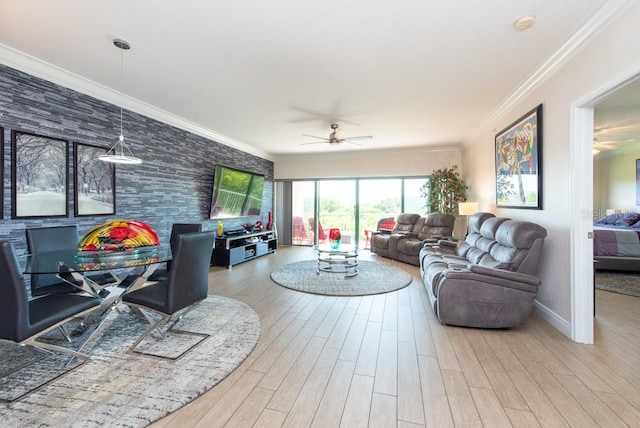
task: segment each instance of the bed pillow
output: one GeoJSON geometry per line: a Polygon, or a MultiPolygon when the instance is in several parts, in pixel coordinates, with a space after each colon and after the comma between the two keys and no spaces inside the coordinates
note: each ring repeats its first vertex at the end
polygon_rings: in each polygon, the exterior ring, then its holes
{"type": "Polygon", "coordinates": [[[629,227],[637,223],[640,219],[640,214],[636,213],[616,213],[597,220],[593,225],[608,226],[618,226],[629,227]]]}

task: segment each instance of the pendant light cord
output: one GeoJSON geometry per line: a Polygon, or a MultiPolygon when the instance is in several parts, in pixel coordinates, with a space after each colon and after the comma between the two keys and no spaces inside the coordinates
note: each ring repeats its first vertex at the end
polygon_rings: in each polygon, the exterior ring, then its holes
{"type": "Polygon", "coordinates": [[[120,49],[121,55],[121,66],[120,81],[121,79],[120,86],[120,99],[121,97],[120,106],[120,135],[122,139],[123,137],[123,59],[124,49],[120,49]]]}
{"type": "Polygon", "coordinates": [[[124,53],[121,51],[130,49],[129,43],[121,39],[114,39],[113,44],[121,50],[120,79],[120,135],[118,141],[103,155],[99,156],[100,160],[107,162],[129,164],[141,164],[142,160],[134,156],[134,155],[124,141],[123,130],[123,113],[124,95],[123,91],[124,87],[124,53]]]}

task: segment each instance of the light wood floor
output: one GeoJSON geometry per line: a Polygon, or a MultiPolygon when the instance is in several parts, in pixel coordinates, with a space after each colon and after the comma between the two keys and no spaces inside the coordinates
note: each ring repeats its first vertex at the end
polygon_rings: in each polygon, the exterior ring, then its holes
{"type": "Polygon", "coordinates": [[[607,292],[597,292],[596,345],[582,345],[571,342],[534,313],[521,328],[497,331],[441,326],[434,317],[416,267],[391,261],[362,251],[360,258],[403,267],[415,277],[408,288],[387,294],[361,297],[328,297],[300,293],[275,285],[268,276],[273,268],[286,262],[314,258],[313,250],[302,247],[280,247],[277,253],[227,269],[211,268],[210,293],[231,297],[249,304],[261,317],[262,335],[256,348],[241,366],[214,388],[178,411],[157,423],[153,427],[395,427],[536,427],[591,427],[640,426],[640,299],[607,292]]]}

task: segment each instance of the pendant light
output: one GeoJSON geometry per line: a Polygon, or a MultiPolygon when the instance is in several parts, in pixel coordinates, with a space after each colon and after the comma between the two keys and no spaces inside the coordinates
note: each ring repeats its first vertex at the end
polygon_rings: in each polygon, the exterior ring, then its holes
{"type": "Polygon", "coordinates": [[[123,96],[122,92],[123,72],[123,52],[130,49],[130,44],[122,39],[114,39],[113,43],[117,48],[121,49],[121,51],[120,96],[121,100],[120,105],[120,135],[118,140],[105,154],[98,157],[101,161],[124,164],[141,164],[142,160],[134,156],[132,152],[125,142],[123,134],[123,96]]]}

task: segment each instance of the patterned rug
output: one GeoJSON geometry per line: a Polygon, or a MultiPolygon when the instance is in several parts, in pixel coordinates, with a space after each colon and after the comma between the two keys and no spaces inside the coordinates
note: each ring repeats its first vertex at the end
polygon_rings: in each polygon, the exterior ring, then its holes
{"type": "Polygon", "coordinates": [[[272,270],[271,279],[282,286],[299,291],[315,294],[339,296],[349,296],[370,295],[390,292],[409,286],[413,277],[402,269],[370,261],[359,261],[358,268],[358,275],[346,278],[343,274],[317,271],[317,260],[305,260],[284,265],[272,270]]]}
{"type": "Polygon", "coordinates": [[[614,292],[633,296],[640,297],[640,273],[629,273],[606,271],[598,271],[596,274],[596,288],[602,290],[614,292]]]}
{"type": "MultiPolygon", "coordinates": [[[[69,358],[56,354],[51,356],[35,351],[31,348],[5,344],[0,347],[0,397],[6,401],[16,400],[7,404],[0,404],[0,417],[3,426],[20,427],[36,426],[67,427],[144,427],[178,409],[213,387],[240,365],[259,341],[261,327],[258,315],[244,303],[224,297],[210,296],[175,325],[176,333],[169,333],[164,341],[151,337],[142,342],[136,349],[146,353],[133,352],[128,350],[148,325],[125,306],[121,312],[113,311],[104,327],[104,334],[98,338],[91,352],[92,360],[82,364],[77,362],[70,370],[64,367],[69,358]],[[173,359],[159,358],[153,355],[164,355],[173,359]]],[[[57,340],[52,332],[50,340],[57,340]]]]}

